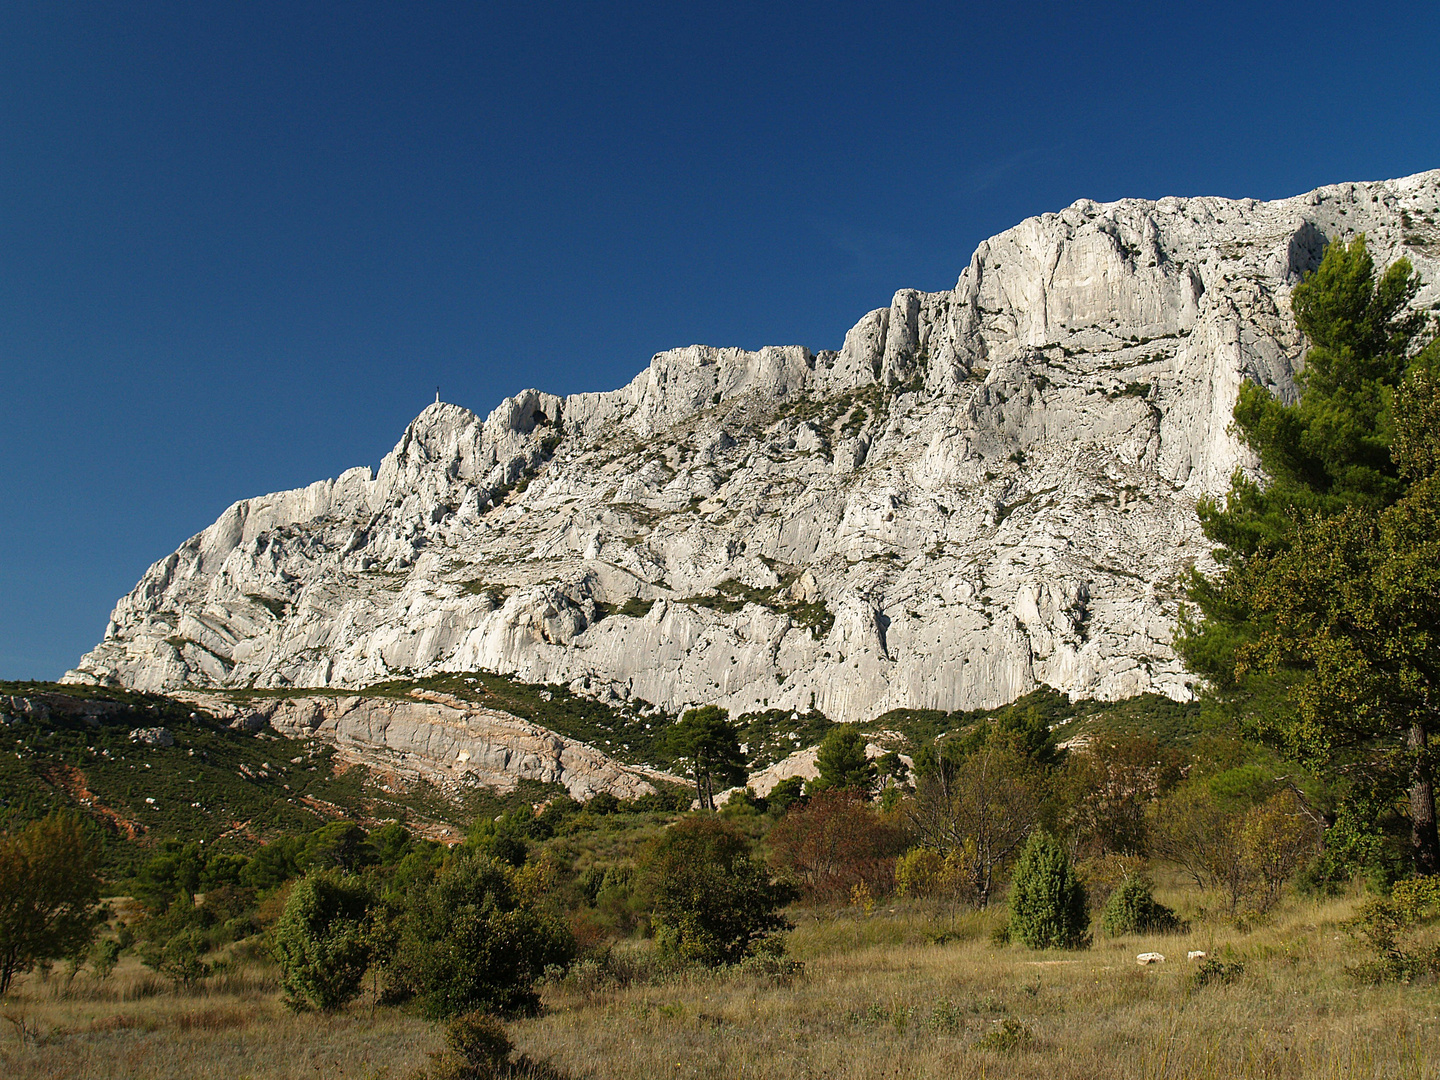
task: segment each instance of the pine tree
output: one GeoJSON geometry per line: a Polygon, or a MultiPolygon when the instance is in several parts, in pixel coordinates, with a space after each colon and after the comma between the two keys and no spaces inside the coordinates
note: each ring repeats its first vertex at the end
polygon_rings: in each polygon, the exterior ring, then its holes
{"type": "Polygon", "coordinates": [[[1423,528],[1404,521],[1425,516],[1422,460],[1438,434],[1427,373],[1440,359],[1440,345],[1417,348],[1427,330],[1426,314],[1409,310],[1421,282],[1406,259],[1399,260],[1377,279],[1363,236],[1348,244],[1331,243],[1319,269],[1293,290],[1292,309],[1309,342],[1299,401],[1287,405],[1252,383],[1243,386],[1234,411],[1237,430],[1259,459],[1267,480],[1257,483],[1237,473],[1224,503],[1202,502],[1198,509],[1205,534],[1216,543],[1221,572],[1211,580],[1194,574],[1189,591],[1200,617],[1182,614],[1176,645],[1191,669],[1208,676],[1220,690],[1259,704],[1249,712],[1254,734],[1340,787],[1343,796],[1332,838],[1359,851],[1372,846],[1377,810],[1408,783],[1414,859],[1418,868],[1439,868],[1428,740],[1436,699],[1432,696],[1425,586],[1406,587],[1397,568],[1424,557],[1423,528]]]}

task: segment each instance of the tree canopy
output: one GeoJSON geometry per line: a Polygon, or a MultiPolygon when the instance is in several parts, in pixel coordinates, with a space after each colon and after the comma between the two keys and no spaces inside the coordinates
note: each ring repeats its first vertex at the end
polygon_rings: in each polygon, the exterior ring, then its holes
{"type": "Polygon", "coordinates": [[[714,810],[714,794],[731,786],[743,783],[747,776],[745,757],[740,748],[738,730],[729,722],[727,710],[712,705],[688,710],[669,732],[667,744],[671,756],[688,766],[696,786],[696,794],[702,808],[714,810]]]}
{"type": "Polygon", "coordinates": [[[1440,581],[1435,469],[1440,439],[1440,410],[1433,373],[1440,351],[1434,340],[1420,349],[1429,319],[1409,307],[1421,284],[1407,260],[1400,259],[1378,277],[1362,236],[1347,245],[1332,242],[1318,270],[1294,289],[1291,307],[1309,342],[1299,400],[1287,405],[1252,383],[1244,385],[1234,410],[1237,431],[1257,455],[1267,479],[1260,483],[1237,473],[1225,501],[1200,504],[1201,527],[1216,544],[1222,571],[1212,579],[1194,575],[1189,592],[1201,617],[1182,617],[1177,646],[1192,668],[1211,677],[1221,689],[1266,694],[1265,684],[1285,686],[1287,705],[1253,712],[1254,732],[1297,763],[1332,781],[1342,790],[1333,839],[1361,851],[1374,834],[1377,808],[1395,804],[1407,788],[1413,863],[1422,872],[1440,871],[1429,744],[1440,668],[1440,581]]]}
{"type": "Polygon", "coordinates": [[[42,820],[33,822],[17,833],[0,836],[0,996],[6,994],[15,975],[28,970],[38,963],[76,955],[91,941],[95,927],[94,909],[99,893],[99,846],[87,836],[76,817],[54,812],[42,820]]]}
{"type": "Polygon", "coordinates": [[[866,737],[852,725],[842,724],[831,728],[822,741],[817,753],[816,764],[819,776],[809,784],[808,790],[813,793],[831,790],[853,790],[867,795],[874,787],[877,777],[876,765],[868,759],[866,737]]]}

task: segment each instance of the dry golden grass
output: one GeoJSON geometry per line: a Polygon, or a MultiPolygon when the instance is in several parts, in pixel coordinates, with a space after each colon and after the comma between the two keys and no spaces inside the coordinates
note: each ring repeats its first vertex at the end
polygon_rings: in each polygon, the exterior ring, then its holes
{"type": "MultiPolygon", "coordinates": [[[[678,974],[618,985],[591,969],[546,988],[544,1016],[510,1025],[517,1049],[579,1077],[607,1080],[666,1077],[803,1078],[1040,1077],[1044,1078],[1422,1078],[1440,1075],[1440,990],[1430,986],[1358,987],[1344,971],[1358,956],[1341,927],[1357,900],[1291,901],[1267,923],[1244,928],[1198,911],[1195,896],[1176,891],[1161,897],[1196,922],[1189,934],[1106,940],[1081,953],[1038,953],[990,944],[996,914],[959,916],[911,907],[800,916],[790,944],[806,973],[788,986],[760,973],[678,974]],[[1186,949],[1221,950],[1245,963],[1244,974],[1230,984],[1193,987],[1186,949]],[[1135,954],[1154,950],[1168,956],[1164,965],[1139,968],[1135,954]]],[[[69,997],[59,994],[59,980],[28,979],[11,1002],[45,1033],[39,1045],[22,1044],[14,1031],[0,1032],[0,1075],[6,1077],[225,1077],[403,1077],[440,1043],[434,1027],[392,1010],[371,1015],[364,1002],[337,1017],[293,1016],[283,1009],[271,975],[217,981],[202,995],[144,994],[149,976],[130,964],[97,991],[87,991],[83,974],[69,997]]],[[[644,955],[643,943],[622,949],[644,955]]]]}
{"type": "Polygon", "coordinates": [[[274,971],[247,971],[215,977],[205,986],[178,993],[128,957],[110,978],[98,985],[81,973],[65,991],[63,978],[30,976],[6,1000],[0,1013],[23,1019],[39,1039],[24,1040],[13,1022],[0,1025],[0,1075],[9,1080],[34,1078],[160,1080],[171,1078],[232,1080],[402,1077],[426,1061],[426,1053],[441,1043],[433,1025],[394,1010],[372,1010],[358,1006],[338,1016],[295,1015],[282,1005],[274,971]]]}

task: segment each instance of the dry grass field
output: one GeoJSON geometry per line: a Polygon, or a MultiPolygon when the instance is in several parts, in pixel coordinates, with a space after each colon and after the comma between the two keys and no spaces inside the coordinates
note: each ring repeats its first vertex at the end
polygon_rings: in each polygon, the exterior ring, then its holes
{"type": "MultiPolygon", "coordinates": [[[[1076,1078],[1339,1078],[1440,1076],[1440,991],[1433,985],[1364,987],[1345,973],[1360,956],[1342,927],[1360,898],[1285,902],[1267,922],[1241,926],[1197,908],[1205,895],[1167,892],[1161,895],[1193,922],[1188,934],[1097,940],[1093,949],[1074,953],[1039,953],[990,943],[998,913],[960,915],[907,907],[799,914],[789,947],[805,970],[794,979],[758,971],[654,974],[617,980],[613,971],[649,971],[643,943],[621,945],[611,965],[586,964],[546,989],[544,1015],[509,1026],[517,1049],[574,1077],[613,1080],[666,1077],[799,1078],[1043,1077],[1049,1080],[1076,1078]],[[1196,986],[1190,948],[1244,964],[1242,974],[1196,986]],[[1166,963],[1140,968],[1134,957],[1149,950],[1166,954],[1166,963]]],[[[12,1021],[0,1035],[0,1074],[10,1080],[34,1078],[402,1078],[441,1043],[436,1027],[397,1010],[372,1010],[367,998],[339,1016],[292,1015],[281,1005],[273,973],[254,968],[214,979],[198,992],[174,993],[129,961],[98,987],[81,974],[65,992],[62,978],[30,976],[6,1002],[6,1013],[23,1017],[36,1037],[24,1040],[12,1021]]]]}

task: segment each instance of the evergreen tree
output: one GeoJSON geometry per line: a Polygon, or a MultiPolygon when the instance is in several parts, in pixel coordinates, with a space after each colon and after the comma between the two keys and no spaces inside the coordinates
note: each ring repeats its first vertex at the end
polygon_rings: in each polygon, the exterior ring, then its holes
{"type": "Polygon", "coordinates": [[[875,785],[877,774],[876,765],[867,757],[867,740],[853,725],[837,724],[825,735],[817,753],[816,765],[819,773],[818,778],[810,783],[807,789],[812,794],[830,790],[852,790],[868,795],[875,785]]]}
{"type": "Polygon", "coordinates": [[[1011,935],[1030,948],[1085,948],[1090,942],[1087,892],[1076,876],[1067,851],[1060,841],[1043,831],[1032,834],[1017,862],[1009,897],[1011,935]]]}
{"type": "Polygon", "coordinates": [[[753,858],[749,841],[736,826],[711,815],[687,817],[668,829],[642,856],[640,873],[653,898],[653,918],[658,946],[663,954],[709,966],[736,963],[755,953],[763,941],[791,926],[779,910],[796,895],[790,886],[772,881],[768,869],[753,858]]]}
{"type": "Polygon", "coordinates": [[[314,1009],[334,1012],[356,997],[370,961],[370,949],[365,931],[365,921],[372,897],[358,881],[344,878],[332,870],[308,874],[293,887],[274,931],[274,955],[279,965],[288,1005],[297,1010],[314,1009]]]}
{"type": "Polygon", "coordinates": [[[688,710],[671,730],[667,742],[668,751],[676,759],[688,765],[696,787],[696,794],[702,808],[714,810],[714,794],[729,787],[743,783],[748,775],[736,728],[729,722],[727,711],[714,705],[688,710]]]}
{"type": "Polygon", "coordinates": [[[1207,675],[1221,691],[1267,703],[1250,716],[1256,735],[1339,786],[1342,798],[1331,839],[1359,851],[1372,844],[1377,815],[1400,777],[1409,778],[1413,852],[1417,868],[1440,867],[1435,836],[1427,716],[1432,712],[1424,586],[1404,587],[1396,570],[1422,556],[1425,492],[1417,491],[1436,432],[1428,373],[1440,358],[1440,346],[1418,349],[1427,317],[1408,308],[1421,284],[1407,260],[1398,260],[1379,278],[1362,236],[1347,245],[1332,242],[1318,270],[1293,290],[1292,309],[1309,342],[1299,401],[1286,405],[1253,383],[1243,385],[1234,413],[1238,433],[1255,452],[1268,479],[1260,484],[1237,473],[1224,503],[1202,502],[1197,510],[1223,570],[1212,580],[1194,574],[1189,591],[1201,617],[1182,616],[1176,645],[1192,670],[1207,675]],[[1389,537],[1384,554],[1374,545],[1389,537]]]}

